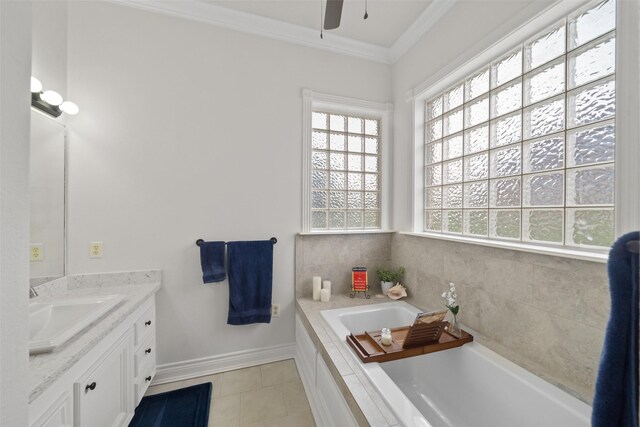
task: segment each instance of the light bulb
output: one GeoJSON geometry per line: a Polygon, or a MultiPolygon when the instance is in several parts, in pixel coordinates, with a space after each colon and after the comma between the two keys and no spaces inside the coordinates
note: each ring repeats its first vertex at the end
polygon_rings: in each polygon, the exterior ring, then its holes
{"type": "Polygon", "coordinates": [[[79,111],[79,107],[74,103],[70,101],[64,101],[60,106],[59,108],[64,112],[67,114],[72,115],[76,115],[79,111]]]}
{"type": "Polygon", "coordinates": [[[40,95],[41,99],[53,106],[58,106],[62,104],[63,100],[62,96],[58,93],[52,90],[46,90],[40,95]]]}
{"type": "Polygon", "coordinates": [[[30,84],[31,88],[32,89],[30,89],[32,93],[39,93],[41,92],[43,87],[41,82],[36,78],[32,76],[31,77],[30,84]]]}

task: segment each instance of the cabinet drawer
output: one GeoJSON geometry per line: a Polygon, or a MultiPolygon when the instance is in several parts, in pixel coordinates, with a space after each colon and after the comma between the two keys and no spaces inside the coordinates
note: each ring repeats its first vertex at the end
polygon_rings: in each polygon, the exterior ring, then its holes
{"type": "Polygon", "coordinates": [[[135,368],[134,372],[134,376],[137,377],[141,375],[141,369],[147,365],[151,362],[155,362],[155,355],[156,351],[155,344],[155,340],[152,333],[144,341],[137,349],[135,355],[135,362],[134,364],[135,368]]]}
{"type": "Polygon", "coordinates": [[[148,335],[151,335],[155,328],[155,306],[151,306],[143,315],[138,318],[134,325],[135,345],[136,346],[143,342],[148,335]]]}
{"type": "Polygon", "coordinates": [[[153,360],[152,362],[141,366],[141,374],[136,378],[135,385],[135,405],[137,406],[147,390],[155,374],[155,363],[153,360]]]}

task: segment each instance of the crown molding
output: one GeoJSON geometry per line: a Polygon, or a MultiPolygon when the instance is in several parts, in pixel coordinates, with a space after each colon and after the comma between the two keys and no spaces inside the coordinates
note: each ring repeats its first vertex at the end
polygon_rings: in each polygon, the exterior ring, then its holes
{"type": "Polygon", "coordinates": [[[389,49],[389,53],[392,63],[396,62],[401,57],[425,34],[434,26],[437,22],[458,0],[436,0],[429,5],[409,27],[394,43],[389,49]]]}
{"type": "Polygon", "coordinates": [[[113,3],[217,26],[233,30],[345,55],[387,64],[392,64],[398,59],[426,33],[451,7],[458,0],[435,0],[398,39],[390,48],[326,32],[323,40],[319,36],[319,30],[304,27],[253,14],[198,1],[119,0],[106,0],[113,3]]]}
{"type": "Polygon", "coordinates": [[[325,32],[324,39],[320,38],[319,30],[312,29],[232,9],[196,1],[164,1],[160,2],[152,0],[107,0],[113,3],[213,25],[237,31],[333,52],[379,62],[391,64],[389,49],[384,47],[325,32]]]}

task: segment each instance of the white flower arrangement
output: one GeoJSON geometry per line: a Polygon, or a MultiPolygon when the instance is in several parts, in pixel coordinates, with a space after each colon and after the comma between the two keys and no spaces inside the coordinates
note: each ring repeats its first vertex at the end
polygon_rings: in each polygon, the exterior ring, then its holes
{"type": "Polygon", "coordinates": [[[457,302],[457,295],[454,283],[449,283],[449,291],[442,294],[442,296],[445,300],[446,306],[451,312],[456,317],[459,311],[459,306],[457,302]]]}

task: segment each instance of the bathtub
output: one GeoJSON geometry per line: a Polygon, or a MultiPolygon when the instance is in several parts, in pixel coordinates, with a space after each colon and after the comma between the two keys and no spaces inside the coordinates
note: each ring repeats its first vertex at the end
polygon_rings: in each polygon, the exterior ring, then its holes
{"type": "MultiPolygon", "coordinates": [[[[472,342],[461,347],[440,352],[384,363],[362,363],[349,346],[352,357],[359,362],[366,375],[394,413],[402,425],[408,426],[459,427],[567,427],[590,426],[591,407],[476,342],[472,342]]],[[[366,330],[377,330],[387,327],[391,328],[411,324],[420,310],[404,302],[393,302],[357,307],[321,311],[322,315],[337,336],[343,338],[352,332],[360,333],[366,330]]],[[[348,346],[343,339],[343,345],[348,346]]]]}

